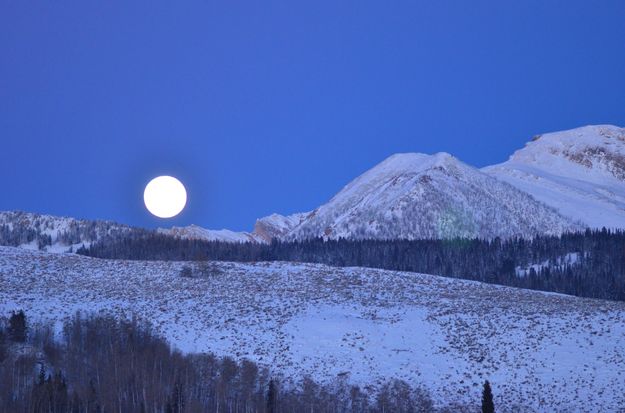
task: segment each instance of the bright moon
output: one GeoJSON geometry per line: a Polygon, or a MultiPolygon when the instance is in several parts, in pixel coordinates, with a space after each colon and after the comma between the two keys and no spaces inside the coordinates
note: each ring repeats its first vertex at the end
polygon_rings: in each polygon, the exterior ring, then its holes
{"type": "Polygon", "coordinates": [[[169,176],[160,176],[151,180],[144,189],[144,200],[146,208],[154,215],[160,218],[170,218],[176,216],[182,211],[186,204],[187,198],[187,194],[184,185],[176,178],[169,176]]]}

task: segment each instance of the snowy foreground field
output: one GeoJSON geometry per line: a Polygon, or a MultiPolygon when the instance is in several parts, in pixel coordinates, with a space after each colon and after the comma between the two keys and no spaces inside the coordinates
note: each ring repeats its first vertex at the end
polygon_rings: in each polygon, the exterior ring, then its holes
{"type": "Polygon", "coordinates": [[[101,260],[66,254],[49,254],[0,246],[0,310],[3,316],[15,309],[24,309],[31,320],[60,320],[79,311],[110,311],[130,317],[133,313],[148,320],[179,349],[192,352],[211,351],[218,354],[245,357],[271,367],[275,373],[296,379],[307,373],[320,381],[345,380],[353,383],[375,385],[392,376],[427,387],[440,407],[451,403],[478,404],[484,379],[492,381],[498,411],[576,412],[581,411],[620,411],[625,404],[625,303],[584,299],[489,285],[434,276],[359,268],[334,268],[321,265],[282,263],[237,264],[233,263],[214,264],[221,273],[207,278],[187,278],[179,276],[184,263],[101,260]]]}

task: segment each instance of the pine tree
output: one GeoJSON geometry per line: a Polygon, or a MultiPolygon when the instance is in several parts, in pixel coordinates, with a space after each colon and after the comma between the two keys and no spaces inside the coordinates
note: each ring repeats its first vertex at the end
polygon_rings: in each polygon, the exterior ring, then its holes
{"type": "Polygon", "coordinates": [[[23,311],[21,310],[18,312],[13,312],[9,320],[8,333],[11,340],[15,342],[20,342],[22,343],[26,341],[26,333],[27,329],[26,322],[26,317],[23,311]]]}
{"type": "Polygon", "coordinates": [[[483,390],[482,401],[482,413],[494,413],[495,409],[493,399],[490,383],[487,379],[484,384],[483,390]]]}

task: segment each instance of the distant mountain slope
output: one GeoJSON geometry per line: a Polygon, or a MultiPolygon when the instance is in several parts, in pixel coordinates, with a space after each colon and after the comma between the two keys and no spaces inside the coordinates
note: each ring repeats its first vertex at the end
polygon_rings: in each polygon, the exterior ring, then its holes
{"type": "MultiPolygon", "coordinates": [[[[73,252],[82,246],[89,247],[92,243],[107,238],[115,240],[132,234],[136,235],[153,232],[142,228],[133,227],[109,221],[87,220],[18,211],[2,211],[0,215],[0,245],[21,247],[27,249],[55,252],[73,252]]],[[[169,229],[158,228],[157,232],[174,237],[212,241],[233,242],[267,242],[264,238],[254,233],[242,232],[236,232],[228,230],[210,230],[194,225],[184,227],[173,227],[169,229]]]]}
{"type": "Polygon", "coordinates": [[[24,308],[30,321],[59,320],[75,314],[103,310],[125,317],[137,316],[151,322],[156,330],[183,351],[208,352],[249,359],[270,367],[273,374],[298,380],[307,374],[323,383],[339,379],[346,383],[378,385],[391,376],[428,387],[438,406],[459,403],[469,405],[469,411],[479,411],[482,381],[489,379],[493,385],[497,412],[616,412],[625,404],[625,381],[620,366],[625,365],[625,303],[585,299],[426,275],[361,268],[334,268],[321,265],[284,263],[239,264],[222,262],[208,264],[208,275],[183,277],[180,270],[191,263],[102,260],[72,255],[52,254],[0,247],[0,316],[24,308]]]}
{"type": "Polygon", "coordinates": [[[17,246],[28,249],[36,249],[54,252],[61,252],[74,251],[83,245],[88,246],[92,243],[106,236],[117,237],[128,233],[134,229],[128,226],[108,221],[98,221],[84,220],[18,211],[0,212],[0,245],[17,246]]]}
{"type": "MultiPolygon", "coordinates": [[[[607,125],[597,125],[538,136],[503,163],[478,170],[445,153],[430,155],[411,153],[393,155],[352,181],[327,203],[310,212],[287,215],[274,214],[257,220],[253,231],[210,230],[194,225],[157,230],[161,233],[183,238],[230,242],[270,242],[274,240],[300,240],[315,237],[361,239],[398,239],[473,237],[488,238],[529,237],[539,234],[557,234],[591,227],[625,228],[625,129],[607,125]]],[[[114,236],[133,231],[131,227],[108,222],[79,220],[16,212],[0,212],[0,244],[62,252],[94,241],[105,235],[114,236]]]]}
{"type": "Polygon", "coordinates": [[[185,227],[159,228],[157,231],[162,234],[169,235],[182,238],[203,240],[210,241],[235,242],[265,242],[265,240],[253,233],[245,232],[237,232],[225,229],[219,230],[209,230],[196,225],[190,225],[185,227]]]}
{"type": "Polygon", "coordinates": [[[609,125],[595,125],[537,136],[522,149],[514,153],[507,162],[483,168],[483,171],[530,194],[536,199],[555,208],[564,215],[592,227],[625,228],[625,129],[609,125]]]}
{"type": "Polygon", "coordinates": [[[254,234],[266,241],[283,238],[291,232],[299,225],[303,222],[310,213],[306,212],[304,213],[298,213],[287,216],[280,215],[275,213],[269,216],[257,220],[254,229],[254,234]]]}
{"type": "Polygon", "coordinates": [[[535,200],[531,196],[468,165],[445,153],[430,155],[409,153],[394,155],[352,181],[328,202],[312,212],[296,227],[286,235],[286,239],[302,239],[314,237],[367,239],[402,239],[470,237],[488,238],[520,236],[527,237],[539,234],[555,234],[582,228],[571,219],[565,218],[556,211],[535,200]]]}
{"type": "Polygon", "coordinates": [[[234,242],[252,242],[263,243],[270,242],[274,239],[282,239],[304,220],[309,213],[298,213],[287,216],[273,213],[272,215],[258,219],[252,232],[237,232],[225,229],[219,230],[211,230],[195,225],[191,225],[184,227],[160,228],[156,231],[160,233],[182,238],[211,241],[234,242]]]}

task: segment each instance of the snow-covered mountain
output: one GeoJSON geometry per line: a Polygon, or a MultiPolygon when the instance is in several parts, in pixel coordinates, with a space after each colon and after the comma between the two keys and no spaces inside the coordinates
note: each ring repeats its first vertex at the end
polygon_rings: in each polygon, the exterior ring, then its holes
{"type": "MultiPolygon", "coordinates": [[[[388,378],[399,378],[429,389],[438,407],[456,403],[468,406],[468,411],[478,411],[482,384],[487,378],[492,383],[498,412],[618,412],[625,404],[625,383],[621,366],[625,365],[625,303],[579,298],[427,275],[362,268],[334,268],[321,265],[278,262],[250,264],[210,262],[211,276],[181,277],[182,267],[199,264],[165,261],[126,261],[93,259],[76,255],[47,253],[0,246],[0,316],[22,308],[31,322],[42,320],[59,321],[80,312],[106,311],[126,318],[135,316],[148,320],[158,332],[183,351],[198,352],[210,351],[220,355],[247,358],[269,367],[274,374],[298,381],[306,374],[323,383],[339,379],[349,383],[377,386],[388,378]]],[[[451,406],[448,411],[461,411],[451,406]]]]}
{"type": "Polygon", "coordinates": [[[285,216],[278,214],[274,214],[257,220],[254,229],[254,234],[262,239],[266,241],[270,241],[273,239],[280,239],[285,237],[306,219],[310,212],[306,212],[304,213],[296,213],[291,215],[285,216]]]}
{"type": "Polygon", "coordinates": [[[180,238],[204,240],[209,241],[217,241],[238,243],[251,242],[266,242],[263,238],[254,233],[246,232],[237,232],[225,229],[219,230],[211,230],[195,225],[190,225],[185,227],[160,228],[156,231],[160,233],[180,238]]]}
{"type": "Polygon", "coordinates": [[[313,237],[366,239],[364,238],[387,239],[403,238],[408,239],[431,238],[476,237],[485,238],[522,236],[528,237],[538,234],[555,234],[582,228],[574,220],[561,216],[556,210],[537,201],[527,194],[468,165],[445,153],[430,155],[408,153],[393,155],[352,181],[327,203],[308,214],[304,220],[286,235],[286,239],[303,239],[313,237]]]}
{"type": "Polygon", "coordinates": [[[625,228],[625,129],[609,125],[598,125],[536,136],[522,149],[514,153],[509,160],[498,165],[486,167],[483,171],[496,178],[506,182],[531,195],[536,199],[557,209],[563,215],[582,222],[589,227],[625,228]]]}
{"type": "Polygon", "coordinates": [[[252,232],[237,232],[225,229],[219,230],[211,230],[195,225],[191,225],[184,227],[160,228],[156,231],[160,233],[177,237],[191,239],[196,239],[210,241],[235,242],[250,242],[267,243],[274,239],[283,239],[297,226],[304,220],[309,213],[298,213],[286,216],[274,213],[272,215],[258,219],[252,232]]]}
{"type": "MultiPolygon", "coordinates": [[[[18,211],[2,211],[0,215],[0,245],[21,247],[27,249],[38,250],[61,253],[66,252],[73,252],[83,246],[88,247],[93,243],[105,237],[115,238],[127,236],[134,232],[143,232],[150,231],[141,228],[133,227],[109,221],[87,220],[18,211]]],[[[175,237],[212,241],[235,242],[267,242],[266,238],[253,232],[236,232],[228,230],[210,230],[194,225],[184,227],[160,228],[156,232],[175,237]]]]}
{"type": "MultiPolygon", "coordinates": [[[[445,153],[430,155],[411,153],[393,155],[352,181],[328,202],[312,211],[285,216],[274,214],[257,220],[252,232],[236,232],[228,230],[210,230],[194,225],[157,230],[164,234],[185,238],[232,242],[269,242],[273,239],[290,240],[314,237],[364,239],[480,237],[485,238],[553,234],[590,227],[625,228],[625,129],[607,125],[597,125],[537,136],[522,149],[517,151],[506,162],[478,170],[445,153]]],[[[109,222],[88,221],[17,212],[1,212],[0,217],[0,244],[61,252],[91,243],[103,235],[122,234],[133,228],[109,222]]]]}
{"type": "Polygon", "coordinates": [[[62,252],[73,251],[82,246],[87,246],[105,236],[123,236],[134,229],[128,226],[108,221],[98,221],[84,220],[18,211],[0,212],[0,245],[17,246],[27,249],[36,249],[54,252],[62,252]]]}

